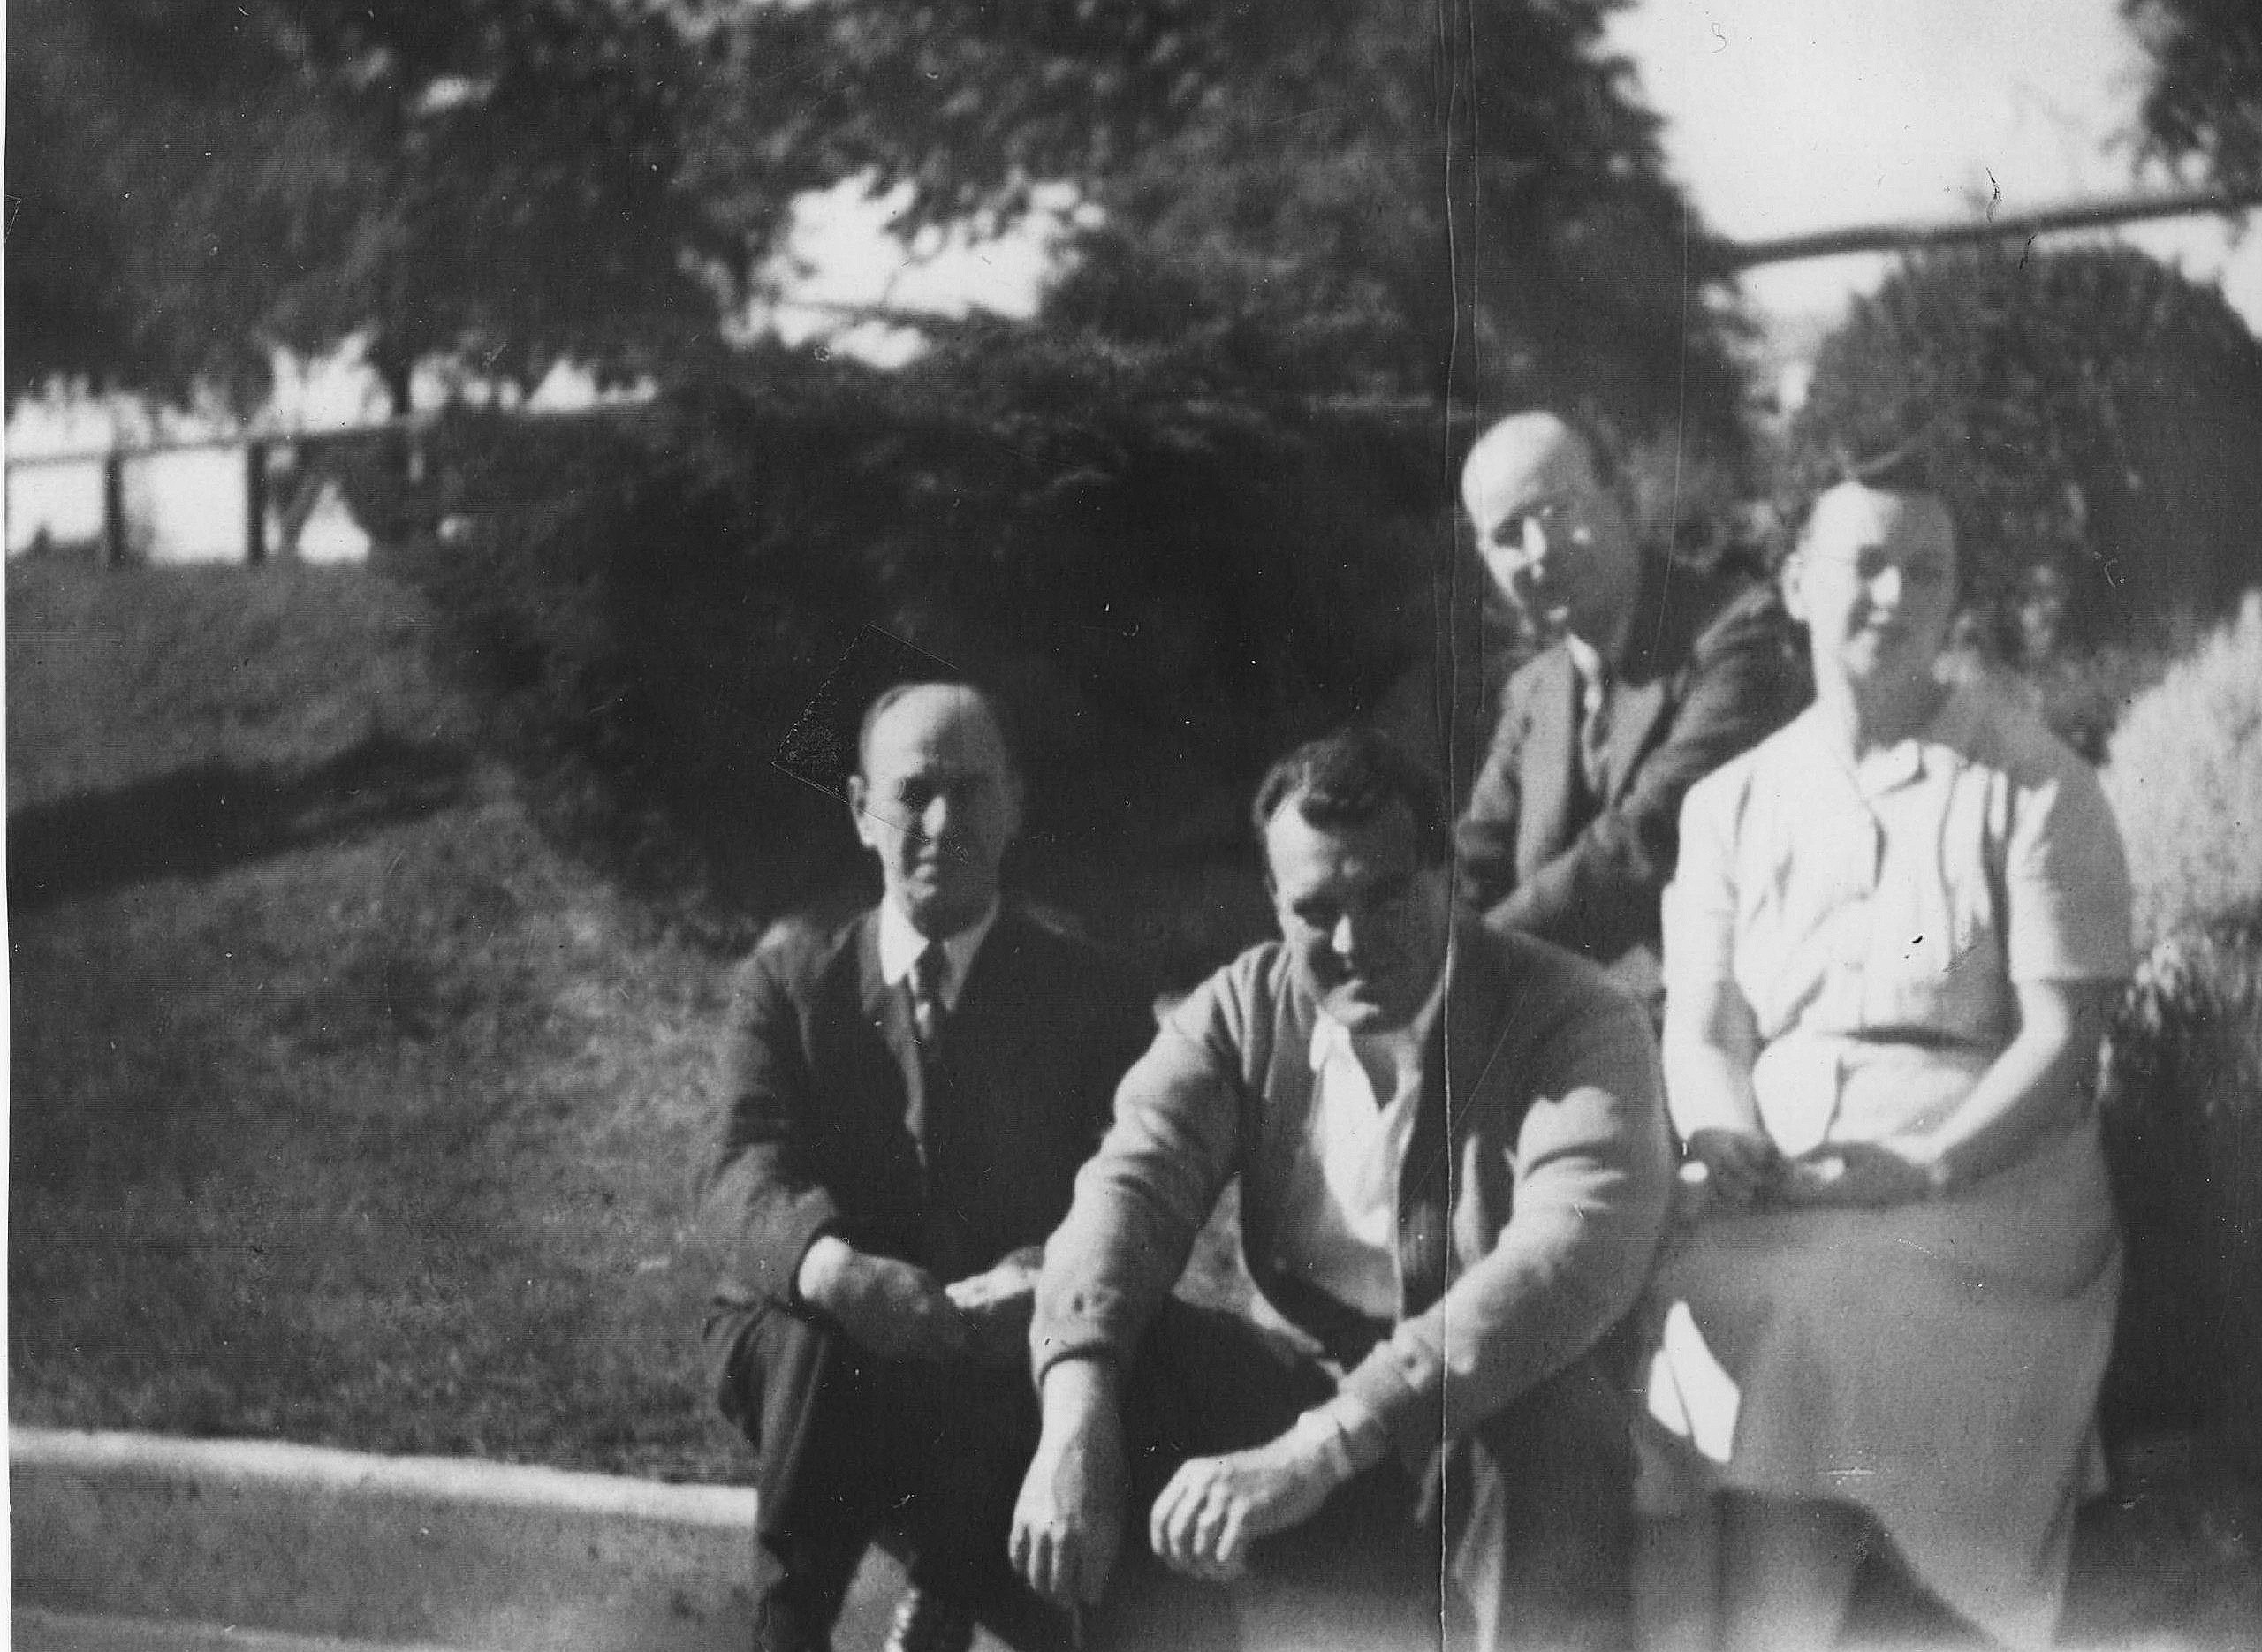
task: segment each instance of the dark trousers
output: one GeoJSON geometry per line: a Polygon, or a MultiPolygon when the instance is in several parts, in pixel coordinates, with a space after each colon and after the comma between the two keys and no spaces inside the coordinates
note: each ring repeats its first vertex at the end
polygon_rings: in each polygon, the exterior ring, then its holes
{"type": "MultiPolygon", "coordinates": [[[[1630,1645],[1631,1457],[1624,1398],[1597,1360],[1586,1360],[1540,1385],[1415,1472],[1390,1459],[1341,1487],[1310,1522],[1253,1544],[1249,1567],[1259,1586],[1332,1603],[1331,1641],[1340,1644],[1347,1617],[1375,1646],[1569,1647],[1613,1652],[1630,1645]]],[[[1119,1647],[1232,1645],[1234,1609],[1226,1589],[1168,1576],[1150,1552],[1145,1523],[1155,1497],[1187,1458],[1245,1449],[1271,1440],[1335,1391],[1336,1376],[1309,1344],[1240,1316],[1171,1301],[1149,1331],[1127,1391],[1126,1437],[1132,1457],[1132,1504],[1117,1583],[1094,1626],[1096,1641],[1119,1647]]]]}
{"type": "Polygon", "coordinates": [[[831,1629],[868,1545],[881,1538],[905,1558],[913,1585],[960,1601],[1008,1644],[1038,1652],[1068,1644],[1067,1621],[1026,1589],[1006,1563],[1011,1514],[1037,1436],[1035,1398],[1026,1372],[877,1360],[825,1322],[763,1302],[748,1307],[718,1306],[706,1329],[722,1408],[757,1451],[755,1589],[757,1636],[785,1645],[816,1643],[831,1629]]]}

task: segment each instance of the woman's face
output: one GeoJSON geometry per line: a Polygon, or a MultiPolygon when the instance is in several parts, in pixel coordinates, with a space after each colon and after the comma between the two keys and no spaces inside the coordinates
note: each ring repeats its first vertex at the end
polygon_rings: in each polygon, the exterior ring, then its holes
{"type": "Polygon", "coordinates": [[[1954,532],[1945,508],[1933,495],[1881,491],[1847,482],[1820,498],[1785,578],[1786,604],[1808,627],[1817,678],[1829,677],[1856,686],[1889,686],[1927,678],[1945,644],[1953,621],[1957,582],[1954,532]]]}

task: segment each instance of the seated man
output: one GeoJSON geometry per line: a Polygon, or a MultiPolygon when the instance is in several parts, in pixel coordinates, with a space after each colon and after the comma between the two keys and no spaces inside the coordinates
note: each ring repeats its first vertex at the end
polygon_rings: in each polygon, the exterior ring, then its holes
{"type": "Polygon", "coordinates": [[[1543,648],[1508,679],[1488,751],[1456,834],[1463,896],[1496,926],[1542,936],[1611,966],[1624,983],[1647,994],[1657,991],[1660,895],[1674,868],[1680,806],[1690,784],[1788,720],[1810,697],[1796,635],[1767,580],[1724,571],[1703,572],[1670,563],[1665,549],[1636,543],[1630,504],[1605,452],[1554,414],[1533,412],[1502,420],[1477,440],[1463,466],[1462,495],[1484,561],[1503,595],[1543,640],[1543,648]]]}
{"type": "Polygon", "coordinates": [[[1021,1367],[1037,1247],[1066,1209],[1074,1174],[1101,1138],[1114,1084],[1152,1032],[1149,999],[1120,966],[999,900],[999,863],[1021,822],[1021,785],[991,706],[966,686],[927,683],[889,691],[867,713],[849,794],[859,838],[880,859],[883,902],[833,935],[793,934],[760,948],[745,970],[725,1079],[728,1110],[711,1184],[724,1195],[734,1262],[707,1322],[723,1407],[757,1449],[756,1645],[769,1652],[824,1648],[866,1545],[891,1520],[908,1541],[912,1584],[889,1645],[913,1652],[963,1652],[977,1614],[1015,1644],[1059,1644],[1066,1623],[1021,1588],[1003,1559],[1013,1497],[1036,1435],[1035,1403],[1021,1367]]]}
{"type": "Polygon", "coordinates": [[[1272,769],[1255,799],[1281,938],[1246,951],[1181,1004],[1118,1091],[1115,1124],[1048,1246],[1030,1336],[1044,1426],[1013,1519],[1013,1558],[1036,1591],[1061,1603],[1102,1600],[1127,1510],[1163,1564],[1196,1579],[1227,1580],[1249,1565],[1295,1574],[1298,1546],[1349,1528],[1336,1554],[1349,1560],[1412,1550],[1419,1569],[1404,1575],[1434,1590],[1444,1557],[1484,1646],[1619,1646],[1626,1636],[1631,1521],[1629,1410],[1597,1345],[1636,1299],[1660,1229],[1671,1175],[1654,1044],[1642,1010],[1577,957],[1451,915],[1446,829],[1437,782],[1378,736],[1353,732],[1308,744],[1272,769]],[[1238,1174],[1244,1254],[1257,1288],[1302,1338],[1294,1352],[1258,1345],[1254,1324],[1165,1301],[1215,1200],[1238,1174]]]}

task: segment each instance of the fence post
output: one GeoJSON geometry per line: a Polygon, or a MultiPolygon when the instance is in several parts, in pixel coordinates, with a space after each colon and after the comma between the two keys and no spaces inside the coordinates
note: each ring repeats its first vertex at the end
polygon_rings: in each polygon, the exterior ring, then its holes
{"type": "Polygon", "coordinates": [[[266,519],[268,496],[267,446],[262,441],[248,440],[245,451],[245,490],[246,510],[245,546],[247,564],[261,565],[267,556],[266,519]]]}
{"type": "Polygon", "coordinates": [[[104,455],[102,465],[102,540],[105,565],[114,567],[124,565],[128,559],[127,539],[123,494],[123,454],[114,447],[104,455]]]}

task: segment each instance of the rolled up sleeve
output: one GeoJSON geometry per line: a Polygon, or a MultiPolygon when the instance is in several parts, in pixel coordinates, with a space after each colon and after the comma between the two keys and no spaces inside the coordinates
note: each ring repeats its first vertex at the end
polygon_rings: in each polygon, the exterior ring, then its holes
{"type": "Polygon", "coordinates": [[[1047,1243],[1031,1327],[1031,1360],[1036,1379],[1066,1358],[1103,1358],[1122,1368],[1159,1304],[1180,1278],[1196,1235],[1235,1169],[1241,1081],[1236,1052],[1236,1012],[1227,970],[1211,978],[1165,1018],[1152,1044],[1117,1087],[1113,1123],[1097,1154],[1079,1172],[1069,1213],[1047,1243]]]}

